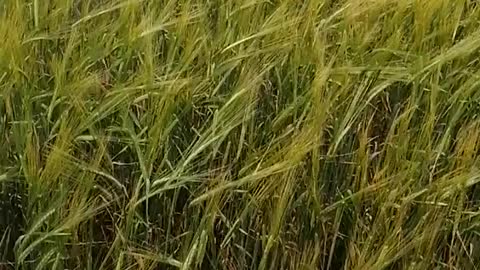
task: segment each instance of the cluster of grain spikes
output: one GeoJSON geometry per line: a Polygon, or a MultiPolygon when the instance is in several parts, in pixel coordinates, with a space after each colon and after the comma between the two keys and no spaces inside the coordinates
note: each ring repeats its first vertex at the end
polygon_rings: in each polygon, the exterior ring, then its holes
{"type": "Polygon", "coordinates": [[[104,0],[100,1],[52,0],[6,0],[0,3],[0,234],[0,269],[422,269],[476,269],[480,264],[479,211],[480,85],[480,8],[473,0],[326,0],[318,1],[270,0],[104,0]]]}

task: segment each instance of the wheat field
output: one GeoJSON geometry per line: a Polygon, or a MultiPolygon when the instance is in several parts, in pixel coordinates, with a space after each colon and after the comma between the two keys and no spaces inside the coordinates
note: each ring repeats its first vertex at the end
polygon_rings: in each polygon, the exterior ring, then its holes
{"type": "Polygon", "coordinates": [[[113,269],[117,270],[192,269],[244,270],[377,269],[480,269],[480,2],[475,0],[31,0],[0,0],[0,269],[113,269]]]}

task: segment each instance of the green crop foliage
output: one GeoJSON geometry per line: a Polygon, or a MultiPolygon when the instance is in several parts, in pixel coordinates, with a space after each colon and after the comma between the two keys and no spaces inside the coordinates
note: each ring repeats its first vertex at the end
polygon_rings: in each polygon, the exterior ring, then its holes
{"type": "Polygon", "coordinates": [[[472,0],[28,0],[0,0],[0,269],[143,269],[294,270],[375,269],[480,269],[480,23],[480,3],[472,0]]]}

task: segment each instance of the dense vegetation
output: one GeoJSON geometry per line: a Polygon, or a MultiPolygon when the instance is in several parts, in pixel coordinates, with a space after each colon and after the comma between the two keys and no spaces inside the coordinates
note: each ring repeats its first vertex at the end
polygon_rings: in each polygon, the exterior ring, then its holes
{"type": "Polygon", "coordinates": [[[2,0],[0,6],[0,269],[367,269],[477,269],[480,265],[480,157],[480,2],[473,0],[150,0],[2,0]]]}

